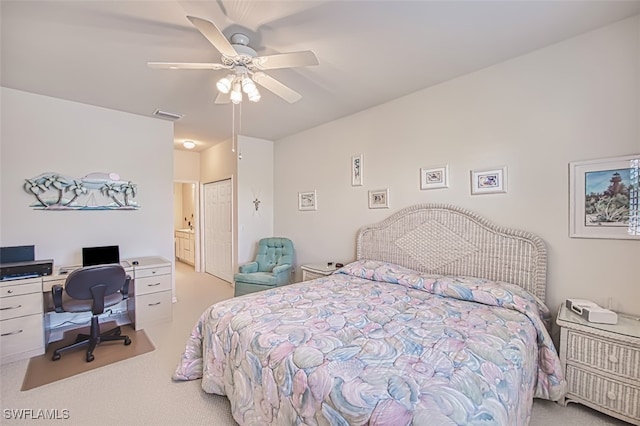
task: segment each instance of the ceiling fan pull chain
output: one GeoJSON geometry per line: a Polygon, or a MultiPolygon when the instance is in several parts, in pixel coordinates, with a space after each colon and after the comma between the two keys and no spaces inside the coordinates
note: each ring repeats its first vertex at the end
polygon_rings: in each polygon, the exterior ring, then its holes
{"type": "Polygon", "coordinates": [[[237,141],[237,135],[241,132],[242,114],[242,103],[236,104],[232,104],[232,152],[236,153],[237,141]],[[238,108],[238,123],[236,126],[236,108],[238,108]]]}
{"type": "Polygon", "coordinates": [[[233,103],[231,104],[232,108],[232,152],[235,153],[236,135],[235,116],[235,112],[236,104],[233,103]]]}

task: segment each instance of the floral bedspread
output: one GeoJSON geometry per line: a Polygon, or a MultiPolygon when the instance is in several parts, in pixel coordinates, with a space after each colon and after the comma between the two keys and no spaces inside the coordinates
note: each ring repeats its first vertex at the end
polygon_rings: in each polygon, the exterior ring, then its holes
{"type": "Polygon", "coordinates": [[[466,425],[526,425],[529,420],[534,397],[557,400],[564,394],[565,385],[559,359],[543,322],[550,316],[547,308],[531,294],[514,285],[475,278],[426,275],[392,264],[373,261],[357,261],[344,267],[331,276],[235,298],[215,304],[204,312],[192,332],[174,376],[173,380],[191,380],[202,378],[202,387],[206,392],[229,396],[234,417],[240,425],[466,425]]]}

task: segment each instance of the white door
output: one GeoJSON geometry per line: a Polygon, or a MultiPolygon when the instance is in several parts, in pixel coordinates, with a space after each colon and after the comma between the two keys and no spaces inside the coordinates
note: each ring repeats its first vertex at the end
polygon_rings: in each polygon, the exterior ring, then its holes
{"type": "Polygon", "coordinates": [[[231,179],[204,184],[204,230],[203,234],[205,267],[205,272],[209,273],[229,282],[233,282],[232,263],[232,196],[231,179]]]}

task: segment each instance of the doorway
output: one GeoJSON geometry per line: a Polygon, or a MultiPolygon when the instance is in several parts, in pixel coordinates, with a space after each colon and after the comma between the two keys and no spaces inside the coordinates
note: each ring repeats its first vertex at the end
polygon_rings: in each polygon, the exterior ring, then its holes
{"type": "Polygon", "coordinates": [[[204,271],[231,283],[233,282],[233,247],[232,240],[233,236],[232,229],[232,188],[231,179],[203,184],[203,245],[204,271]]]}
{"type": "Polygon", "coordinates": [[[198,214],[199,210],[199,194],[197,182],[188,182],[176,181],[174,184],[174,254],[175,260],[194,268],[195,271],[200,271],[200,266],[199,240],[200,230],[198,214]]]}

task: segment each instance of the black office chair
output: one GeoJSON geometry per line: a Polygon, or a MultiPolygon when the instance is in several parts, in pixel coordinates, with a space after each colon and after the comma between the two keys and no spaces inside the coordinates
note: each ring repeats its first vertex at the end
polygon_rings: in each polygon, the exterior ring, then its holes
{"type": "Polygon", "coordinates": [[[125,274],[124,268],[117,264],[84,267],[70,273],[66,280],[63,293],[63,287],[55,284],[52,289],[55,312],[92,312],[90,335],[78,334],[75,343],[55,350],[52,357],[54,361],[61,359],[61,352],[85,345],[89,345],[86,356],[86,362],[94,361],[93,351],[100,342],[104,341],[123,340],[125,345],[131,344],[130,338],[122,334],[119,326],[101,334],[98,316],[104,312],[104,308],[115,305],[128,298],[128,289],[131,277],[125,274]]]}

